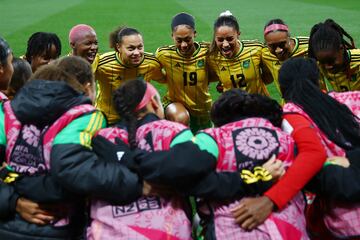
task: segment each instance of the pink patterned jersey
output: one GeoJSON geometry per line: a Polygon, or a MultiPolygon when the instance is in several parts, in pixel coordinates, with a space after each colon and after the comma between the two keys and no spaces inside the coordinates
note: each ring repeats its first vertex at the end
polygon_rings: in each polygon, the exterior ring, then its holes
{"type": "MultiPolygon", "coordinates": [[[[111,205],[105,201],[95,200],[92,201],[91,212],[92,223],[88,230],[88,239],[146,239],[148,240],[165,239],[179,240],[182,239],[191,239],[191,225],[182,207],[183,203],[181,199],[174,197],[170,199],[166,199],[157,197],[143,197],[130,204],[122,206],[118,205],[111,205]]],[[[158,120],[143,125],[138,128],[136,136],[139,148],[149,151],[169,150],[171,142],[178,133],[187,129],[184,125],[166,120],[158,120]]],[[[119,128],[107,128],[99,131],[99,134],[114,142],[117,137],[128,143],[127,131],[119,128]]]]}
{"type": "MultiPolygon", "coordinates": [[[[21,123],[16,117],[10,105],[10,101],[6,101],[3,105],[4,108],[5,118],[6,150],[5,151],[6,161],[16,172],[29,175],[38,174],[46,174],[50,169],[50,154],[54,139],[58,133],[72,121],[81,115],[90,112],[95,111],[95,108],[91,105],[87,104],[75,106],[66,112],[51,125],[41,129],[33,125],[22,125],[21,123]]],[[[63,226],[69,223],[67,218],[56,222],[56,226],[63,226]]]]}
{"type": "MultiPolygon", "coordinates": [[[[322,199],[322,203],[326,204],[324,215],[324,220],[325,224],[332,234],[341,238],[343,237],[360,236],[360,204],[343,203],[338,201],[326,199],[322,199]]],[[[325,149],[328,157],[335,156],[345,156],[345,152],[343,149],[327,138],[307,114],[298,106],[292,103],[288,103],[284,105],[284,113],[289,112],[300,114],[310,121],[318,133],[325,149]]],[[[359,116],[360,92],[347,92],[335,93],[336,92],[328,94],[340,102],[348,106],[349,109],[352,110],[355,115],[359,116]]]]}
{"type": "Polygon", "coordinates": [[[360,118],[360,91],[351,91],[347,92],[330,92],[329,95],[341,103],[345,105],[359,118],[360,118]]]}
{"type": "MultiPolygon", "coordinates": [[[[294,158],[294,142],[291,137],[280,129],[273,126],[268,120],[260,118],[250,118],[227,124],[218,128],[205,129],[204,132],[210,135],[217,142],[219,153],[217,167],[217,171],[240,171],[244,169],[252,170],[256,166],[260,166],[264,163],[274,154],[288,166],[291,164],[294,158]]],[[[240,199],[229,204],[216,202],[211,203],[214,212],[215,232],[217,239],[307,239],[305,227],[305,220],[303,212],[304,208],[304,201],[300,193],[280,212],[273,213],[264,223],[257,228],[251,231],[245,231],[236,224],[230,210],[240,203],[240,199]]]]}

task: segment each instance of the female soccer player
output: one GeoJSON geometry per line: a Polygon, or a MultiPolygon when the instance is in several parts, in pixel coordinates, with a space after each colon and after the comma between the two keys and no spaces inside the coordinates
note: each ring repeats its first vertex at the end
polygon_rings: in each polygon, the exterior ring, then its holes
{"type": "Polygon", "coordinates": [[[319,62],[322,77],[328,80],[334,90],[343,92],[345,91],[360,90],[360,75],[359,71],[360,61],[360,50],[355,48],[355,45],[353,39],[341,26],[331,19],[327,19],[324,23],[319,23],[313,26],[311,30],[309,42],[309,57],[314,58],[319,62]],[[350,43],[343,38],[346,37],[350,40],[350,43]]]}
{"type": "Polygon", "coordinates": [[[39,66],[48,64],[49,62],[58,58],[61,54],[61,43],[59,37],[55,33],[41,32],[37,32],[32,34],[27,43],[27,50],[24,57],[30,64],[32,68],[33,74],[39,66]]]}
{"type": "Polygon", "coordinates": [[[167,119],[179,122],[186,124],[190,121],[190,127],[193,132],[212,126],[209,115],[211,104],[211,98],[208,89],[209,81],[211,81],[208,71],[207,64],[207,59],[208,45],[204,43],[199,43],[194,41],[196,34],[194,17],[186,13],[179,13],[173,17],[171,24],[172,36],[175,45],[166,46],[158,48],[155,55],[166,72],[166,82],[168,86],[168,91],[164,98],[165,115],[167,119]]]}
{"type": "Polygon", "coordinates": [[[268,95],[260,69],[261,63],[261,51],[263,46],[260,42],[254,41],[239,41],[240,29],[237,20],[228,10],[217,18],[214,24],[214,35],[210,50],[209,65],[211,71],[217,76],[221,83],[224,92],[225,91],[235,88],[239,88],[250,93],[260,93],[258,94],[268,95]]]}
{"type": "Polygon", "coordinates": [[[99,87],[95,104],[97,108],[104,112],[108,120],[109,124],[115,124],[120,118],[115,109],[112,97],[113,91],[125,82],[136,77],[141,77],[148,81],[154,80],[160,82],[164,81],[164,76],[161,70],[160,64],[156,58],[152,54],[144,52],[144,44],[142,36],[139,31],[133,28],[124,27],[117,34],[116,50],[101,55],[96,73],[94,78],[98,81],[99,87]]]}
{"type": "Polygon", "coordinates": [[[271,76],[267,76],[274,82],[280,97],[280,89],[278,79],[278,73],[281,66],[284,61],[289,58],[298,57],[302,57],[307,56],[308,48],[308,37],[291,37],[288,25],[284,21],[280,19],[272,19],[265,24],[264,30],[264,34],[265,46],[262,50],[262,58],[263,68],[262,68],[264,72],[269,72],[271,76]]]}
{"type": "MultiPolygon", "coordinates": [[[[32,80],[24,86],[11,102],[5,102],[2,106],[2,126],[6,126],[1,137],[1,148],[5,149],[5,159],[7,163],[14,170],[9,175],[16,173],[25,177],[18,179],[12,179],[17,183],[5,186],[17,190],[8,193],[7,200],[3,194],[2,199],[10,208],[5,210],[5,205],[1,205],[0,237],[4,239],[36,239],[40,238],[69,239],[80,237],[84,228],[84,209],[83,200],[85,196],[101,196],[107,200],[116,201],[120,203],[128,203],[121,200],[130,196],[130,202],[142,194],[142,185],[137,176],[116,162],[99,162],[96,155],[90,148],[92,134],[105,124],[104,117],[91,104],[89,98],[85,96],[85,89],[73,76],[62,69],[60,61],[59,66],[52,64],[40,68],[33,77],[53,80],[32,80]],[[40,214],[47,215],[47,211],[56,212],[55,216],[48,217],[40,222],[30,219],[26,221],[13,211],[11,203],[21,199],[19,194],[46,205],[45,211],[40,207],[40,214]],[[122,191],[121,187],[129,186],[129,190],[122,191]],[[124,193],[118,195],[117,190],[124,193]],[[61,208],[61,213],[55,209],[61,208]]],[[[91,66],[81,58],[69,57],[84,61],[91,77],[91,66]]],[[[1,192],[5,188],[1,184],[1,192]]],[[[33,216],[34,219],[41,216],[33,216]]]]}
{"type": "Polygon", "coordinates": [[[94,72],[96,71],[99,60],[98,47],[98,43],[97,36],[95,30],[91,26],[84,24],[78,24],[71,29],[69,33],[69,43],[72,50],[70,54],[72,55],[81,57],[88,61],[92,66],[94,72]]]}
{"type": "MultiPolygon", "coordinates": [[[[225,194],[218,192],[210,197],[202,195],[211,206],[211,214],[203,219],[206,224],[206,238],[213,239],[216,235],[217,239],[246,238],[279,238],[283,235],[293,234],[306,239],[305,230],[305,220],[303,215],[297,211],[303,203],[299,197],[290,204],[282,211],[256,230],[252,232],[242,231],[234,222],[230,210],[238,200],[244,197],[263,193],[266,188],[261,188],[261,183],[271,183],[271,176],[261,167],[273,153],[287,165],[291,162],[293,154],[293,141],[289,136],[273,125],[279,126],[281,122],[281,108],[275,101],[260,95],[252,95],[238,89],[234,89],[226,92],[214,103],[211,114],[213,121],[218,127],[204,130],[197,134],[194,142],[211,153],[215,158],[199,165],[198,159],[181,158],[185,161],[189,161],[187,165],[182,164],[182,171],[178,171],[178,164],[170,159],[160,162],[155,160],[157,164],[154,164],[154,159],[148,159],[138,160],[140,174],[145,177],[149,175],[161,182],[165,178],[160,171],[167,167],[169,174],[177,170],[172,176],[170,181],[175,187],[185,193],[194,185],[207,186],[196,181],[184,186],[180,183],[190,178],[186,174],[190,169],[194,171],[205,168],[209,171],[223,172],[239,174],[244,178],[231,187],[241,189],[241,193],[235,196],[218,197],[225,194]],[[283,226],[291,227],[291,231],[287,233],[281,230],[283,226]],[[155,168],[159,171],[150,171],[155,168]],[[277,229],[271,232],[270,228],[277,229]]],[[[192,189],[192,193],[196,196],[204,190],[197,188],[196,190],[192,189]]],[[[220,188],[225,191],[229,190],[230,186],[223,184],[220,188]]],[[[220,186],[215,183],[214,188],[220,186]]],[[[211,185],[216,181],[207,183],[211,185]]],[[[180,157],[182,152],[177,152],[180,157]]],[[[199,215],[204,216],[204,213],[199,215]]]]}
{"type": "MultiPolygon", "coordinates": [[[[287,60],[280,70],[279,79],[282,93],[286,102],[284,109],[285,114],[283,126],[290,131],[298,147],[298,154],[293,165],[289,169],[282,179],[265,194],[265,196],[255,199],[247,199],[236,211],[235,215],[243,228],[252,228],[262,222],[270,213],[274,206],[280,209],[287,204],[292,197],[294,193],[303,188],[310,180],[314,176],[320,171],[323,166],[327,156],[344,156],[346,150],[351,150],[359,147],[360,140],[359,133],[359,124],[351,111],[346,106],[341,104],[331,97],[323,93],[319,88],[319,72],[315,61],[311,59],[305,59],[298,58],[287,60]]],[[[337,237],[349,237],[354,236],[353,222],[347,222],[340,218],[339,221],[333,221],[334,225],[330,226],[337,237]],[[337,223],[342,223],[344,227],[333,227],[337,223]]],[[[337,207],[330,202],[329,214],[336,219],[337,214],[331,210],[337,207]]]]}
{"type": "MultiPolygon", "coordinates": [[[[7,89],[12,76],[14,71],[12,63],[13,57],[12,51],[8,44],[5,40],[0,37],[0,90],[5,90],[7,89]]],[[[0,93],[0,100],[8,99],[7,98],[1,91],[0,93]]]]}

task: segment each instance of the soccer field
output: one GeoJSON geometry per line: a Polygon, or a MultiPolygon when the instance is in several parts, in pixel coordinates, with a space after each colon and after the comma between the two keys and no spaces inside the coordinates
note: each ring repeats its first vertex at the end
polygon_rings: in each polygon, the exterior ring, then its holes
{"type": "MultiPolygon", "coordinates": [[[[4,37],[10,44],[17,57],[25,53],[27,38],[36,31],[48,31],[57,33],[61,38],[63,47],[62,55],[66,55],[69,51],[67,36],[70,28],[76,24],[83,23],[91,25],[96,29],[101,53],[109,50],[108,43],[108,33],[121,24],[137,28],[143,33],[146,51],[153,52],[160,46],[172,43],[170,29],[170,23],[172,16],[179,12],[185,11],[195,16],[197,26],[197,41],[212,41],[212,25],[220,12],[228,9],[238,18],[241,30],[241,39],[254,39],[263,40],[262,32],[264,24],[271,18],[282,18],[289,25],[292,36],[308,36],[310,30],[313,25],[328,18],[332,18],[336,21],[348,32],[352,35],[357,44],[360,40],[360,29],[359,25],[360,7],[360,0],[274,0],[270,1],[266,0],[225,0],[221,1],[211,0],[110,0],[103,1],[95,0],[64,0],[60,1],[52,0],[0,0],[1,13],[0,18],[0,36],[4,37]]],[[[215,86],[211,86],[211,92],[216,99],[215,86]]],[[[161,86],[162,94],[166,91],[161,86]]],[[[273,95],[272,87],[268,88],[273,95]]]]}

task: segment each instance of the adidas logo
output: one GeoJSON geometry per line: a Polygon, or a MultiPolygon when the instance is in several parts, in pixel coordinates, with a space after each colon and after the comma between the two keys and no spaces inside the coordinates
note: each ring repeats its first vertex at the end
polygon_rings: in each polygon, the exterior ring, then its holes
{"type": "Polygon", "coordinates": [[[175,67],[181,67],[179,63],[177,63],[176,62],[175,67]]]}
{"type": "Polygon", "coordinates": [[[226,68],[223,66],[221,69],[221,71],[226,71],[226,68]]]}
{"type": "Polygon", "coordinates": [[[279,61],[276,61],[275,65],[281,65],[279,61]]]}

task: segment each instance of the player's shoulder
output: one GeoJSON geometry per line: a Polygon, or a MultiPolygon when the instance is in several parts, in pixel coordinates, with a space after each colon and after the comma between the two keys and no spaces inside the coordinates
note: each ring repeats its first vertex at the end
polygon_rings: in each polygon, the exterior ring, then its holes
{"type": "Polygon", "coordinates": [[[155,62],[159,63],[158,59],[157,59],[153,53],[145,52],[144,53],[144,60],[151,63],[151,62],[155,62]]]}
{"type": "Polygon", "coordinates": [[[241,41],[244,47],[248,47],[249,49],[249,47],[262,49],[264,46],[264,44],[258,40],[243,40],[241,41]]]}
{"type": "Polygon", "coordinates": [[[176,48],[177,49],[175,45],[166,45],[159,47],[156,51],[156,53],[164,53],[168,52],[173,53],[171,52],[176,52],[176,48]]]}
{"type": "Polygon", "coordinates": [[[107,52],[100,55],[99,58],[98,62],[98,66],[100,66],[112,61],[116,60],[116,52],[114,51],[110,51],[112,52],[107,52]]]}

